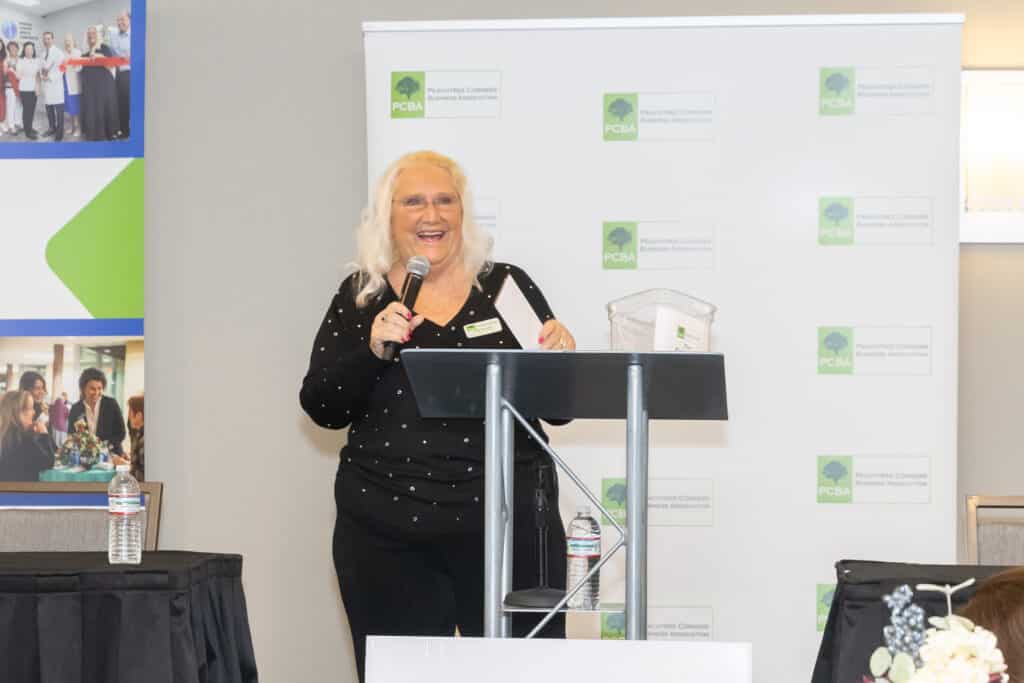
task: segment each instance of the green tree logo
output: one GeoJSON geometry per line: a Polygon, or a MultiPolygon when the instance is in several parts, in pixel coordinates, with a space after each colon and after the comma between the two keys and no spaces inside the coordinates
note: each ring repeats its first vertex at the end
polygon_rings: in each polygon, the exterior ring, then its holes
{"type": "Polygon", "coordinates": [[[852,456],[819,456],[817,460],[817,503],[852,503],[852,480],[853,460],[852,456]]]}
{"type": "Polygon", "coordinates": [[[635,93],[606,93],[603,97],[603,140],[608,141],[632,141],[638,139],[638,127],[637,116],[639,95],[635,93]]]}
{"type": "Polygon", "coordinates": [[[846,336],[837,331],[833,331],[826,336],[823,343],[825,347],[829,349],[834,354],[838,354],[846,348],[848,347],[848,340],[846,336]]]}
{"type": "Polygon", "coordinates": [[[854,113],[855,105],[855,70],[851,67],[827,67],[819,69],[819,115],[829,116],[838,115],[850,115],[854,113]]]}
{"type": "Polygon", "coordinates": [[[409,76],[403,76],[398,82],[395,87],[395,89],[399,94],[403,95],[408,99],[414,94],[420,91],[421,87],[419,81],[409,76]]]}
{"type": "Polygon", "coordinates": [[[603,269],[637,269],[637,236],[638,230],[636,222],[603,222],[603,269]]]}
{"type": "Polygon", "coordinates": [[[852,327],[818,327],[818,374],[853,374],[854,368],[853,337],[854,333],[852,327]]]}
{"type": "Polygon", "coordinates": [[[620,252],[623,247],[633,241],[633,235],[631,230],[623,226],[617,226],[608,234],[607,238],[609,243],[617,247],[620,252]]]}
{"type": "Polygon", "coordinates": [[[391,72],[391,118],[423,118],[425,114],[425,72],[391,72]]]}
{"type": "Polygon", "coordinates": [[[634,107],[628,100],[618,97],[611,102],[611,103],[608,107],[608,112],[619,119],[621,121],[628,115],[634,111],[634,107]]]}
{"type": "Polygon", "coordinates": [[[823,246],[850,245],[854,244],[854,200],[850,197],[819,197],[818,202],[818,243],[823,246]]]}
{"type": "Polygon", "coordinates": [[[838,72],[833,72],[825,80],[825,88],[836,95],[841,95],[850,86],[850,80],[844,73],[838,72]]]}
{"type": "Polygon", "coordinates": [[[835,584],[817,584],[816,589],[816,600],[817,632],[823,632],[827,623],[828,616],[835,594],[835,584]]]}
{"type": "Polygon", "coordinates": [[[601,640],[625,640],[625,615],[622,613],[603,613],[601,616],[601,640]]]}
{"type": "Polygon", "coordinates": [[[823,467],[822,474],[824,478],[833,482],[833,484],[838,484],[840,480],[845,479],[850,470],[841,462],[837,460],[831,460],[823,467]]]}
{"type": "MultiPolygon", "coordinates": [[[[612,514],[617,522],[624,525],[626,521],[626,480],[623,478],[603,478],[601,490],[602,492],[602,504],[608,512],[612,514]]],[[[609,519],[605,518],[605,523],[610,523],[609,519]]]]}

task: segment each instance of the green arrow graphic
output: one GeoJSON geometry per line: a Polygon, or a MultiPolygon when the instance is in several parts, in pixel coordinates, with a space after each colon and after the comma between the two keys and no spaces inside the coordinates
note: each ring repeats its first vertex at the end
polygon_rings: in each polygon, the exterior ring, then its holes
{"type": "Polygon", "coordinates": [[[46,250],[46,259],[51,269],[94,318],[141,318],[144,314],[144,224],[143,205],[144,171],[143,159],[135,159],[49,241],[46,250]]]}

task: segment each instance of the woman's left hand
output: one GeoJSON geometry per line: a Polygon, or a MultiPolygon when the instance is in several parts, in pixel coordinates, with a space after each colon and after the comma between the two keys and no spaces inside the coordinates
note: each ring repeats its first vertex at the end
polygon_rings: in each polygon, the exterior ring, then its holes
{"type": "Polygon", "coordinates": [[[576,349],[575,339],[563,323],[555,319],[550,319],[543,326],[540,335],[539,341],[541,349],[552,350],[564,350],[571,351],[576,349]]]}

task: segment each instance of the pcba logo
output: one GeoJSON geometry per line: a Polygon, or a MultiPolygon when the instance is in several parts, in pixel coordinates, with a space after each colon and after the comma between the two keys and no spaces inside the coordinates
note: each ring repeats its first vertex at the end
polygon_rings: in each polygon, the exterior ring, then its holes
{"type": "Polygon", "coordinates": [[[603,95],[603,140],[608,141],[623,141],[636,140],[638,136],[637,114],[638,108],[638,93],[612,93],[603,95]]]}
{"type": "Polygon", "coordinates": [[[421,118],[425,116],[425,72],[391,72],[391,118],[421,118]]]}
{"type": "Polygon", "coordinates": [[[849,115],[854,113],[854,102],[855,74],[853,68],[845,67],[841,68],[821,68],[819,74],[819,115],[849,115]]]}
{"type": "Polygon", "coordinates": [[[853,374],[854,368],[853,339],[853,329],[848,327],[820,327],[818,331],[818,374],[853,374]]]}
{"type": "Polygon", "coordinates": [[[818,472],[817,483],[817,503],[852,503],[852,473],[853,465],[851,456],[819,456],[817,463],[818,472]]]}
{"type": "Polygon", "coordinates": [[[819,216],[818,221],[818,241],[820,245],[852,245],[854,241],[854,201],[852,197],[820,197],[818,201],[819,216]]]}
{"type": "Polygon", "coordinates": [[[416,114],[415,113],[424,113],[424,105],[420,102],[399,102],[401,101],[392,103],[392,112],[416,114]]]}
{"type": "Polygon", "coordinates": [[[636,222],[604,222],[603,227],[603,269],[637,269],[637,226],[636,222]]]}

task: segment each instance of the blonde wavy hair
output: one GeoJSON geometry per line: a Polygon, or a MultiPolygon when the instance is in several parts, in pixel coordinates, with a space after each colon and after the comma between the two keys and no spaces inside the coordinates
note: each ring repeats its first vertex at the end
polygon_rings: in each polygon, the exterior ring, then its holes
{"type": "Polygon", "coordinates": [[[353,265],[357,272],[356,284],[358,291],[355,299],[357,307],[362,308],[377,294],[387,286],[386,275],[397,262],[399,257],[394,247],[391,232],[391,209],[396,181],[402,171],[414,165],[427,164],[446,170],[451,176],[463,210],[462,231],[462,263],[466,273],[473,275],[475,285],[479,287],[478,275],[490,269],[493,239],[477,226],[472,214],[473,202],[465,174],[453,159],[433,151],[418,151],[401,156],[387,168],[371,191],[369,206],[363,210],[360,223],[356,230],[357,246],[357,258],[353,265]]]}
{"type": "Polygon", "coordinates": [[[8,391],[0,399],[0,439],[5,439],[10,431],[21,430],[20,415],[21,411],[33,403],[33,399],[29,391],[8,391]]]}

